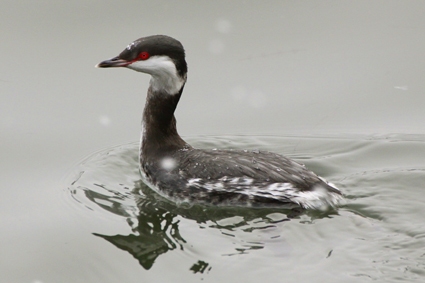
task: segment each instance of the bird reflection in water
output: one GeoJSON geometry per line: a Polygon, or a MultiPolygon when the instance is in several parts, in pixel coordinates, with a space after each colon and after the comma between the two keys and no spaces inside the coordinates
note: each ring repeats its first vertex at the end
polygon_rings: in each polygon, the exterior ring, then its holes
{"type": "MultiPolygon", "coordinates": [[[[97,185],[97,192],[87,187],[83,188],[85,197],[107,211],[127,218],[127,222],[131,226],[133,233],[128,235],[105,235],[94,233],[93,234],[106,240],[120,249],[128,252],[139,261],[140,265],[147,270],[151,268],[159,256],[173,250],[182,250],[188,244],[179,231],[179,216],[195,221],[205,228],[205,223],[210,222],[209,228],[219,229],[223,234],[232,236],[233,229],[241,229],[245,234],[257,229],[264,229],[272,227],[278,222],[286,221],[290,218],[300,214],[303,210],[261,209],[237,208],[225,208],[194,206],[188,207],[177,206],[162,198],[155,193],[141,181],[137,181],[133,189],[125,194],[108,189],[104,186],[97,185]],[[267,216],[274,212],[277,212],[284,217],[274,221],[267,216]],[[226,219],[230,219],[236,217],[241,220],[236,223],[226,224],[226,219]],[[135,218],[135,207],[128,204],[128,198],[132,198],[138,211],[135,218]],[[99,193],[99,188],[107,190],[108,194],[99,193]],[[249,222],[255,219],[257,224],[253,225],[249,222]],[[219,224],[222,220],[225,224],[219,224]]],[[[263,249],[264,243],[258,242],[245,242],[243,247],[236,248],[234,252],[225,255],[243,254],[250,250],[263,249]]],[[[210,264],[199,259],[188,269],[194,273],[202,273],[207,272],[212,268],[210,264]]]]}
{"type": "MultiPolygon", "coordinates": [[[[146,270],[150,269],[155,262],[156,258],[170,250],[179,249],[183,250],[183,244],[187,242],[181,236],[179,232],[178,225],[179,221],[174,219],[177,215],[164,209],[152,207],[152,203],[143,201],[137,206],[141,208],[140,213],[137,218],[138,222],[137,226],[132,228],[135,234],[110,236],[94,233],[94,235],[101,237],[113,244],[117,247],[128,252],[135,257],[146,270]]],[[[134,225],[130,218],[128,222],[130,225],[134,225]]]]}

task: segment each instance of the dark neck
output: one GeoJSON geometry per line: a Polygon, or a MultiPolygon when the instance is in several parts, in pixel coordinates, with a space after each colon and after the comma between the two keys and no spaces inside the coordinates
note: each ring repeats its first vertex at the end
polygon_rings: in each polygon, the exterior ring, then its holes
{"type": "Polygon", "coordinates": [[[162,93],[158,91],[153,91],[152,87],[149,87],[148,94],[144,110],[142,124],[143,124],[143,128],[141,140],[141,156],[146,162],[149,156],[156,156],[169,153],[168,152],[190,147],[179,135],[176,128],[176,119],[173,115],[183,90],[183,86],[178,94],[171,95],[167,93],[162,93]]]}

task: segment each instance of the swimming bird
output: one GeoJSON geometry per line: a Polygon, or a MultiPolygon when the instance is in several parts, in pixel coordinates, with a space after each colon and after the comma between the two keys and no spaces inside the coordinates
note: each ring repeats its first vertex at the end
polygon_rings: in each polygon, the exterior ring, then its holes
{"type": "Polygon", "coordinates": [[[131,43],[117,56],[99,63],[96,67],[102,68],[113,67],[123,67],[151,75],[142,121],[142,129],[140,143],[140,172],[145,183],[159,194],[178,204],[184,203],[219,206],[280,207],[301,207],[307,209],[324,209],[337,206],[343,200],[342,193],[335,186],[309,170],[303,165],[279,154],[256,150],[238,150],[198,149],[191,146],[181,138],[177,131],[174,113],[185,86],[188,70],[183,46],[177,39],[163,35],[155,35],[138,39],[131,43]]]}

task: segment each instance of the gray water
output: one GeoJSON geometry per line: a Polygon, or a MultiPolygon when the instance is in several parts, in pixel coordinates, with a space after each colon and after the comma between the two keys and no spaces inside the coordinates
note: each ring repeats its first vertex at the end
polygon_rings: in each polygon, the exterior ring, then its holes
{"type": "Polygon", "coordinates": [[[255,282],[262,280],[272,282],[422,282],[424,278],[424,149],[425,57],[425,3],[421,1],[238,1],[124,1],[108,2],[82,1],[5,1],[0,4],[0,52],[2,59],[0,66],[0,189],[0,282],[200,282],[255,282]],[[180,133],[195,146],[210,148],[258,148],[285,154],[303,163],[341,188],[348,201],[337,210],[329,213],[230,209],[181,208],[156,197],[141,183],[137,170],[137,142],[140,129],[140,119],[149,77],[129,70],[98,70],[93,65],[118,54],[133,39],[152,34],[167,34],[180,40],[185,45],[189,67],[188,82],[176,113],[180,133]]]}
{"type": "MultiPolygon", "coordinates": [[[[140,278],[166,282],[196,282],[202,279],[208,282],[256,282],[260,279],[269,282],[356,282],[365,280],[422,282],[425,274],[425,229],[422,216],[425,212],[423,185],[425,178],[425,136],[410,136],[408,141],[406,136],[317,138],[309,137],[226,137],[216,138],[206,137],[190,138],[196,147],[247,148],[253,149],[258,145],[287,155],[301,162],[339,186],[345,194],[346,203],[337,210],[324,212],[312,211],[302,212],[289,210],[198,207],[179,207],[163,199],[151,191],[140,179],[138,168],[138,143],[121,145],[100,151],[87,158],[75,170],[68,189],[73,201],[80,204],[80,214],[89,215],[109,229],[101,227],[92,230],[94,235],[112,244],[102,251],[108,259],[117,264],[116,269],[121,269],[122,260],[126,262],[133,261],[141,265],[134,269],[140,278]],[[115,255],[117,249],[122,253],[118,260],[115,255]]],[[[92,265],[91,259],[84,264],[92,265]]]]}

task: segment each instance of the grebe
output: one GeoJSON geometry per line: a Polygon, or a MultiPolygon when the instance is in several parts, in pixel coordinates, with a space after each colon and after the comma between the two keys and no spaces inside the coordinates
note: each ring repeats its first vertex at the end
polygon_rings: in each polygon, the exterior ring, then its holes
{"type": "Polygon", "coordinates": [[[324,209],[337,206],[343,198],[341,193],[336,187],[310,171],[305,166],[278,154],[263,151],[200,149],[193,148],[180,137],[177,131],[174,112],[183,91],[187,76],[187,67],[184,48],[180,42],[168,36],[156,35],[138,39],[129,45],[117,56],[99,63],[96,67],[124,67],[151,75],[143,116],[140,146],[140,172],[146,184],[161,195],[177,203],[196,203],[204,205],[268,207],[300,207],[308,209],[324,209]]]}

